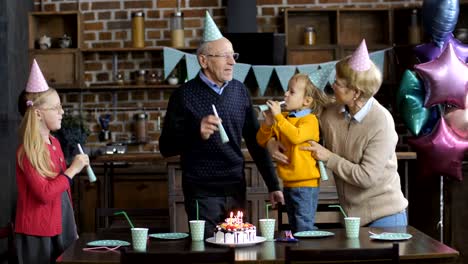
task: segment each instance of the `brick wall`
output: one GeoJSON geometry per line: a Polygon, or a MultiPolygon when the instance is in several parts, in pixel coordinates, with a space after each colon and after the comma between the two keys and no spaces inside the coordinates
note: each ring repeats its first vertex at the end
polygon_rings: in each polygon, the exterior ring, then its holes
{"type": "MultiPolygon", "coordinates": [[[[177,0],[109,0],[105,1],[97,0],[34,0],[36,11],[63,11],[78,10],[82,13],[84,48],[107,47],[131,47],[131,13],[138,10],[143,10],[145,14],[145,36],[146,46],[164,46],[170,44],[169,18],[176,8],[177,0]]],[[[141,151],[152,151],[157,149],[157,141],[160,131],[158,123],[158,118],[162,120],[168,98],[172,90],[153,89],[145,90],[100,91],[61,92],[62,100],[65,107],[82,109],[91,131],[87,146],[96,149],[103,146],[108,142],[99,142],[98,136],[101,129],[96,119],[102,114],[112,114],[111,122],[112,140],[117,141],[130,141],[133,136],[133,115],[143,111],[149,113],[148,126],[149,143],[129,146],[130,150],[141,151]]],[[[422,1],[410,0],[404,1],[386,0],[257,0],[257,26],[259,32],[281,32],[283,28],[282,13],[285,7],[383,7],[422,4],[422,1]]],[[[184,14],[185,44],[189,46],[197,46],[201,37],[204,14],[205,10],[209,10],[222,32],[226,23],[225,12],[225,0],[181,0],[181,10],[184,14]]],[[[119,55],[118,69],[124,73],[126,79],[131,79],[135,70],[140,69],[155,71],[162,68],[162,54],[144,52],[119,55]]],[[[84,58],[84,80],[95,83],[112,81],[112,55],[106,54],[85,53],[84,58]]],[[[76,115],[77,111],[67,111],[76,115]]],[[[406,129],[400,128],[404,134],[406,129]]]]}

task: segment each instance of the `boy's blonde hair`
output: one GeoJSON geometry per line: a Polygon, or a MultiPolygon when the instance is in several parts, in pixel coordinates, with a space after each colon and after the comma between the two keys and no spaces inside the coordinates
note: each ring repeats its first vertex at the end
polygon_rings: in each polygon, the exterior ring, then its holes
{"type": "Polygon", "coordinates": [[[33,93],[23,92],[20,96],[18,103],[19,110],[23,117],[20,127],[19,132],[20,143],[22,143],[22,147],[18,150],[17,157],[18,163],[21,169],[23,169],[23,159],[27,158],[35,169],[44,177],[55,177],[57,173],[51,161],[49,152],[39,130],[40,121],[37,116],[35,109],[40,108],[46,102],[46,98],[55,93],[57,93],[55,89],[49,88],[46,92],[33,93]],[[32,101],[32,106],[27,106],[27,101],[32,101]]]}
{"type": "Polygon", "coordinates": [[[307,74],[299,73],[293,76],[290,81],[294,80],[297,83],[303,83],[305,86],[305,92],[304,96],[306,97],[309,96],[313,98],[312,104],[310,106],[310,110],[311,108],[313,114],[319,116],[323,110],[324,106],[328,104],[329,100],[325,93],[314,85],[307,74]]]}
{"type": "Polygon", "coordinates": [[[345,79],[347,87],[355,89],[361,92],[361,98],[368,99],[373,96],[377,93],[382,83],[382,74],[372,61],[370,62],[371,66],[367,71],[358,72],[352,69],[349,65],[349,61],[350,57],[340,60],[336,65],[336,72],[337,78],[345,79]]]}

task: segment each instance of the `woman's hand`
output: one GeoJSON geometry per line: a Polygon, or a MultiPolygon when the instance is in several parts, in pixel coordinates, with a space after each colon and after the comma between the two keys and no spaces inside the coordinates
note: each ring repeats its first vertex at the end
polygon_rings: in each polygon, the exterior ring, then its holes
{"type": "Polygon", "coordinates": [[[274,138],[273,138],[269,140],[266,146],[266,147],[270,154],[273,159],[278,162],[286,165],[289,164],[289,160],[287,156],[284,153],[283,155],[283,151],[285,151],[285,147],[279,142],[274,138]]]}
{"type": "Polygon", "coordinates": [[[309,141],[310,145],[310,146],[299,147],[302,150],[310,151],[313,158],[317,160],[321,160],[322,161],[327,162],[331,155],[333,153],[318,143],[314,141],[309,141]]]}

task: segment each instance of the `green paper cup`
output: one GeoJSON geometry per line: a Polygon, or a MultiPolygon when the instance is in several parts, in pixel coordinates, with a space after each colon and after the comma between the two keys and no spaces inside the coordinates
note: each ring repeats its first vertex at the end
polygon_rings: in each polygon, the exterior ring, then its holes
{"type": "Polygon", "coordinates": [[[346,217],[345,219],[344,217],[345,223],[346,234],[347,238],[357,238],[359,237],[360,221],[360,217],[346,217]]]}
{"type": "Polygon", "coordinates": [[[132,238],[133,249],[136,251],[146,251],[148,234],[148,228],[131,228],[132,238]]]}
{"type": "Polygon", "coordinates": [[[205,220],[192,220],[190,221],[189,222],[192,241],[203,241],[204,235],[205,224],[205,220]]]}
{"type": "Polygon", "coordinates": [[[260,219],[259,222],[260,231],[263,237],[264,237],[269,241],[273,241],[274,237],[275,225],[275,219],[260,219]]]}

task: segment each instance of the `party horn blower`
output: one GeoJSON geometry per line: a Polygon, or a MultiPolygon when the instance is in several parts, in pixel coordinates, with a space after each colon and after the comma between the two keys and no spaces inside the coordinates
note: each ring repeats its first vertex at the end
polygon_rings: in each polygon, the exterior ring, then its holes
{"type": "MultiPolygon", "coordinates": [[[[90,165],[88,165],[86,169],[87,169],[87,171],[88,177],[90,182],[94,182],[96,181],[96,177],[95,174],[90,165]]],[[[80,153],[83,154],[85,154],[80,144],[78,143],[77,145],[80,153]]]]}
{"type": "Polygon", "coordinates": [[[325,166],[323,162],[324,161],[318,161],[318,165],[321,178],[322,181],[327,181],[328,179],[327,170],[326,172],[325,166]]]}
{"type": "MultiPolygon", "coordinates": [[[[267,104],[262,104],[264,105],[259,105],[258,107],[261,112],[268,110],[269,108],[267,104]]],[[[278,104],[283,105],[285,104],[285,101],[282,101],[278,104]]]]}
{"type": "MultiPolygon", "coordinates": [[[[229,139],[224,128],[222,124],[220,123],[218,126],[221,138],[222,143],[225,143],[229,142],[229,139]]],[[[216,108],[214,104],[212,106],[215,116],[219,118],[216,108]]]]}

